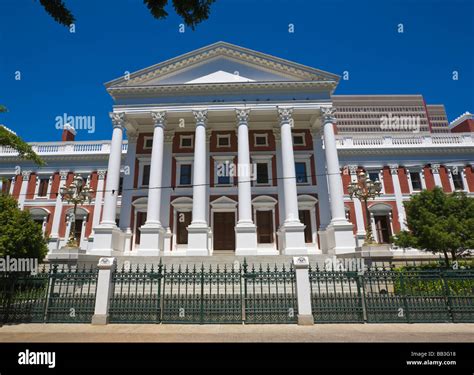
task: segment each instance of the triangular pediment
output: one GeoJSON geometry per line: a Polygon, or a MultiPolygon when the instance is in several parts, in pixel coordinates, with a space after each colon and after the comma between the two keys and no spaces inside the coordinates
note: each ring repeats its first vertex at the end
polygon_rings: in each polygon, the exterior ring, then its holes
{"type": "Polygon", "coordinates": [[[283,59],[227,43],[223,42],[218,42],[136,72],[131,74],[127,79],[123,77],[106,83],[107,88],[151,86],[184,85],[223,83],[264,82],[331,81],[338,81],[339,77],[331,73],[312,68],[283,59]]]}

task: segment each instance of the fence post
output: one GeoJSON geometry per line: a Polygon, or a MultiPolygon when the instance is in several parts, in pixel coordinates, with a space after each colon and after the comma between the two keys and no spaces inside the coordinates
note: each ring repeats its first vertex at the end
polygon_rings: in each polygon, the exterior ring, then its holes
{"type": "Polygon", "coordinates": [[[104,257],[99,259],[98,266],[99,271],[98,276],[96,294],[95,309],[91,324],[96,325],[104,325],[108,323],[108,314],[110,299],[113,290],[112,279],[113,272],[115,271],[116,265],[116,258],[112,257],[108,258],[104,257]]]}
{"type": "Polygon", "coordinates": [[[293,257],[293,264],[295,269],[296,283],[296,291],[298,311],[298,325],[313,325],[314,321],[311,304],[311,292],[309,276],[309,261],[308,257],[304,256],[298,257],[293,257]]]}

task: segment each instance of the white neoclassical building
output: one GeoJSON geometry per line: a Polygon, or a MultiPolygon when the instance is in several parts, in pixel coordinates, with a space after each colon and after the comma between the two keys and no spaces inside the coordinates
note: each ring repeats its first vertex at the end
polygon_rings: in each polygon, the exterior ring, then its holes
{"type": "Polygon", "coordinates": [[[340,76],[227,43],[219,42],[106,83],[107,90],[114,100],[111,141],[77,142],[71,135],[73,129],[65,129],[62,142],[33,145],[48,161],[48,171],[26,164],[20,174],[13,174],[14,154],[6,150],[0,151],[0,173],[11,181],[2,189],[16,196],[25,208],[31,207],[50,235],[51,250],[64,243],[68,230],[68,206],[53,193],[79,173],[97,192],[91,205],[84,207],[79,221],[82,245],[90,255],[201,256],[225,253],[238,255],[353,254],[362,244],[368,220],[379,243],[389,243],[391,235],[406,227],[403,203],[419,190],[440,186],[447,191],[461,190],[474,195],[474,148],[472,115],[467,113],[449,124],[442,105],[426,105],[421,95],[334,95],[340,76]],[[369,218],[359,201],[349,199],[347,186],[363,169],[370,178],[382,182],[382,195],[369,203],[369,218]]]}

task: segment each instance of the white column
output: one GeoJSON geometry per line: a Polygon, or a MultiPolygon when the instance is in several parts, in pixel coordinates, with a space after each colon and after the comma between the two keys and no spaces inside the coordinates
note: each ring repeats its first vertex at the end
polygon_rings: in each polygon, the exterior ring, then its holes
{"type": "Polygon", "coordinates": [[[50,243],[49,250],[59,249],[59,229],[60,225],[63,206],[63,201],[60,194],[61,188],[65,186],[67,178],[69,171],[60,171],[59,174],[60,182],[59,180],[58,190],[52,193],[56,193],[56,198],[55,207],[50,238],[50,243]]]}
{"type": "Polygon", "coordinates": [[[209,254],[208,243],[208,236],[209,228],[206,219],[206,210],[208,210],[207,201],[207,188],[206,183],[207,179],[206,170],[207,159],[206,144],[206,132],[207,110],[193,111],[196,122],[194,145],[193,184],[193,197],[192,220],[191,225],[188,226],[188,244],[187,255],[194,256],[204,256],[209,254]]]}
{"type": "Polygon", "coordinates": [[[131,232],[131,202],[133,194],[133,188],[135,173],[135,165],[137,141],[138,137],[137,133],[127,132],[127,137],[128,143],[127,148],[127,152],[123,168],[123,187],[121,203],[120,217],[119,221],[120,229],[126,232],[131,232]]]}
{"type": "Polygon", "coordinates": [[[29,182],[31,174],[31,171],[26,171],[26,170],[21,172],[22,176],[22,184],[20,190],[18,201],[19,208],[22,209],[24,208],[24,204],[26,197],[29,182]]]}
{"type": "Polygon", "coordinates": [[[94,230],[94,243],[90,254],[95,255],[110,256],[115,251],[123,251],[120,248],[120,235],[121,233],[116,224],[116,214],[121,162],[123,141],[123,133],[125,122],[125,113],[110,113],[110,117],[113,125],[113,129],[110,153],[107,171],[106,190],[104,196],[104,203],[101,223],[94,230]]]}
{"type": "Polygon", "coordinates": [[[440,166],[440,164],[431,164],[431,169],[434,179],[435,186],[440,187],[441,189],[443,188],[439,172],[440,166]]]}
{"type": "Polygon", "coordinates": [[[239,165],[238,186],[238,222],[235,229],[236,233],[236,255],[245,255],[256,254],[257,250],[257,240],[256,227],[252,219],[251,186],[251,170],[249,144],[249,134],[248,117],[251,110],[245,109],[236,109],[238,132],[238,161],[239,165]]]}
{"type": "Polygon", "coordinates": [[[393,182],[394,190],[398,214],[398,218],[401,230],[405,230],[406,228],[405,220],[406,216],[405,209],[403,205],[403,195],[401,189],[399,178],[398,171],[399,166],[396,164],[389,165],[389,166],[393,182]]]}
{"type": "MultiPolygon", "coordinates": [[[[162,244],[163,242],[162,248],[164,252],[169,254],[171,248],[172,236],[172,232],[170,226],[170,203],[172,191],[170,187],[162,190],[161,222],[165,231],[163,237],[162,244]]],[[[171,181],[172,175],[171,176],[172,168],[172,147],[174,135],[174,130],[165,131],[164,146],[163,169],[162,185],[168,187],[174,185],[174,181],[171,181]]]]}
{"type": "MultiPolygon", "coordinates": [[[[353,200],[356,219],[356,224],[357,228],[356,237],[357,246],[362,246],[365,240],[366,233],[364,220],[362,203],[358,198],[353,200]]],[[[358,166],[356,165],[349,165],[348,167],[351,178],[351,182],[356,183],[358,182],[358,174],[357,176],[358,166]]]]}
{"type": "Polygon", "coordinates": [[[96,193],[94,203],[94,208],[92,228],[95,228],[100,222],[100,217],[102,209],[103,201],[104,189],[104,185],[106,173],[106,170],[102,169],[104,170],[97,170],[97,178],[98,180],[96,189],[96,193]]]}
{"type": "Polygon", "coordinates": [[[299,221],[298,208],[296,178],[293,145],[293,139],[291,130],[292,112],[292,108],[278,108],[278,113],[280,125],[281,137],[282,171],[282,179],[284,194],[285,220],[281,228],[281,235],[283,236],[282,243],[284,247],[284,254],[288,255],[293,254],[307,254],[308,250],[305,243],[304,234],[304,230],[305,226],[299,221]]]}
{"type": "Polygon", "coordinates": [[[160,235],[163,230],[160,219],[161,209],[162,181],[163,170],[164,140],[164,136],[166,113],[165,111],[151,112],[154,123],[154,131],[150,170],[150,175],[148,191],[147,216],[147,221],[139,230],[141,231],[140,244],[138,251],[138,255],[158,256],[160,251],[160,235]]]}
{"type": "Polygon", "coordinates": [[[355,252],[355,241],[352,230],[352,224],[348,222],[345,215],[344,202],[344,192],[340,172],[339,161],[337,151],[335,135],[333,125],[335,121],[334,115],[335,111],[335,107],[330,107],[326,108],[322,107],[321,110],[323,120],[324,142],[325,151],[327,166],[328,179],[330,194],[331,222],[328,228],[328,242],[329,248],[337,254],[335,255],[355,252]]]}

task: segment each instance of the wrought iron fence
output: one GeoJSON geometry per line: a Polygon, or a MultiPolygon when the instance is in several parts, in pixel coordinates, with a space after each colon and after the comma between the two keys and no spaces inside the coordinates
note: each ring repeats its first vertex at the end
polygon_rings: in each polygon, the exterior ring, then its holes
{"type": "Polygon", "coordinates": [[[20,273],[16,272],[5,273],[0,276],[0,320],[3,324],[12,323],[41,323],[45,322],[84,323],[90,322],[94,311],[96,285],[98,272],[94,269],[59,267],[55,265],[48,271],[44,268],[39,272],[35,274],[20,273]]]}
{"type": "Polygon", "coordinates": [[[252,265],[251,270],[244,261],[243,267],[244,291],[245,323],[267,324],[272,323],[296,323],[298,314],[296,296],[295,272],[292,265],[288,267],[283,266],[280,270],[276,264],[272,269],[268,264],[265,269],[260,265],[257,269],[252,265]]]}

